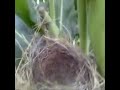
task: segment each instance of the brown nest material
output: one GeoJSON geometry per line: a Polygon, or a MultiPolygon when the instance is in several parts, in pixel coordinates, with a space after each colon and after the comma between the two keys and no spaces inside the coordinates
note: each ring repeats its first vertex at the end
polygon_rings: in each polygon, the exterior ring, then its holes
{"type": "Polygon", "coordinates": [[[84,56],[79,48],[77,48],[71,44],[66,42],[66,41],[61,39],[59,40],[58,40],[43,36],[44,37],[39,37],[35,35],[25,51],[22,56],[21,61],[15,71],[15,90],[105,90],[105,82],[104,78],[102,78],[96,70],[96,65],[93,59],[89,59],[84,56]]]}
{"type": "Polygon", "coordinates": [[[71,45],[66,43],[59,40],[52,39],[44,36],[43,37],[36,39],[31,48],[29,52],[30,52],[30,56],[32,57],[32,75],[34,83],[41,83],[48,81],[52,83],[56,83],[62,85],[74,85],[76,83],[81,83],[83,85],[89,85],[92,87],[94,85],[92,85],[93,83],[90,85],[91,81],[92,79],[92,82],[94,81],[93,78],[91,67],[86,58],[81,52],[81,51],[77,49],[71,45]]]}

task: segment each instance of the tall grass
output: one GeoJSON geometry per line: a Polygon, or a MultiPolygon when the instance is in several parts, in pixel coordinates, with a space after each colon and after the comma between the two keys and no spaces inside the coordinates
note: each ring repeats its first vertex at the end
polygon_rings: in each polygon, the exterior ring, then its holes
{"type": "Polygon", "coordinates": [[[60,32],[62,29],[62,23],[63,19],[62,21],[63,17],[63,0],[59,0],[61,1],[61,5],[60,14],[60,32]]]}

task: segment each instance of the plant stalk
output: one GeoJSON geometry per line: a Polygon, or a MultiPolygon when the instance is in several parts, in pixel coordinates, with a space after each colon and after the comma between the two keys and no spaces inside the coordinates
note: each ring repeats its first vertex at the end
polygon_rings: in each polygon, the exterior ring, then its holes
{"type": "Polygon", "coordinates": [[[87,13],[88,11],[88,20],[89,18],[88,23],[89,33],[92,46],[96,57],[97,61],[98,70],[103,77],[105,76],[105,0],[89,0],[89,2],[87,2],[87,6],[88,10],[87,13]]]}
{"type": "Polygon", "coordinates": [[[46,12],[45,16],[46,15],[47,20],[51,22],[50,25],[50,31],[55,35],[53,36],[58,37],[59,33],[59,30],[56,24],[55,19],[55,0],[49,0],[49,11],[50,17],[46,12]]]}
{"type": "Polygon", "coordinates": [[[55,0],[49,0],[49,13],[52,20],[55,21],[55,0]]]}
{"type": "Polygon", "coordinates": [[[85,54],[88,54],[89,50],[88,45],[88,37],[87,33],[88,35],[87,30],[87,22],[86,9],[86,0],[77,0],[77,4],[78,18],[79,31],[80,37],[80,46],[82,50],[85,54]]]}
{"type": "Polygon", "coordinates": [[[62,29],[62,22],[63,10],[63,0],[61,0],[61,4],[60,17],[60,32],[62,29]]]}

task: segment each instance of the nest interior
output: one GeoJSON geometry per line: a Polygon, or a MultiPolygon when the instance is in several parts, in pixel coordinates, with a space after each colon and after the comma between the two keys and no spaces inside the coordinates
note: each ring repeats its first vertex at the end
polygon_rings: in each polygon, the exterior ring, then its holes
{"type": "Polygon", "coordinates": [[[48,38],[48,37],[43,36],[43,37],[36,39],[36,40],[33,44],[30,50],[30,54],[32,58],[33,63],[32,64],[32,69],[33,81],[36,83],[40,82],[49,81],[53,83],[55,82],[59,84],[66,85],[72,84],[76,82],[76,81],[80,81],[82,84],[89,83],[91,78],[90,76],[92,72],[90,70],[86,63],[86,59],[80,51],[78,53],[78,50],[72,46],[68,44],[66,44],[60,41],[48,38]]]}

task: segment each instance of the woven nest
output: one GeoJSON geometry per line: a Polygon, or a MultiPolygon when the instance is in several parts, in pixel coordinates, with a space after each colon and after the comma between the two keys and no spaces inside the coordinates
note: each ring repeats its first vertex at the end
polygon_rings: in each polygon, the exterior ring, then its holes
{"type": "Polygon", "coordinates": [[[34,42],[32,42],[32,44],[27,53],[27,59],[31,62],[22,69],[25,73],[27,72],[31,72],[31,74],[29,78],[30,82],[32,82],[32,85],[38,85],[36,90],[102,90],[104,89],[100,89],[100,83],[103,82],[99,76],[97,75],[96,74],[95,70],[89,61],[82,53],[78,48],[76,48],[68,43],[67,43],[64,41],[52,39],[44,36],[43,37],[39,37],[35,38],[34,42]],[[42,87],[43,84],[47,86],[43,88],[42,87]],[[42,82],[42,85],[41,84],[42,82]]]}

